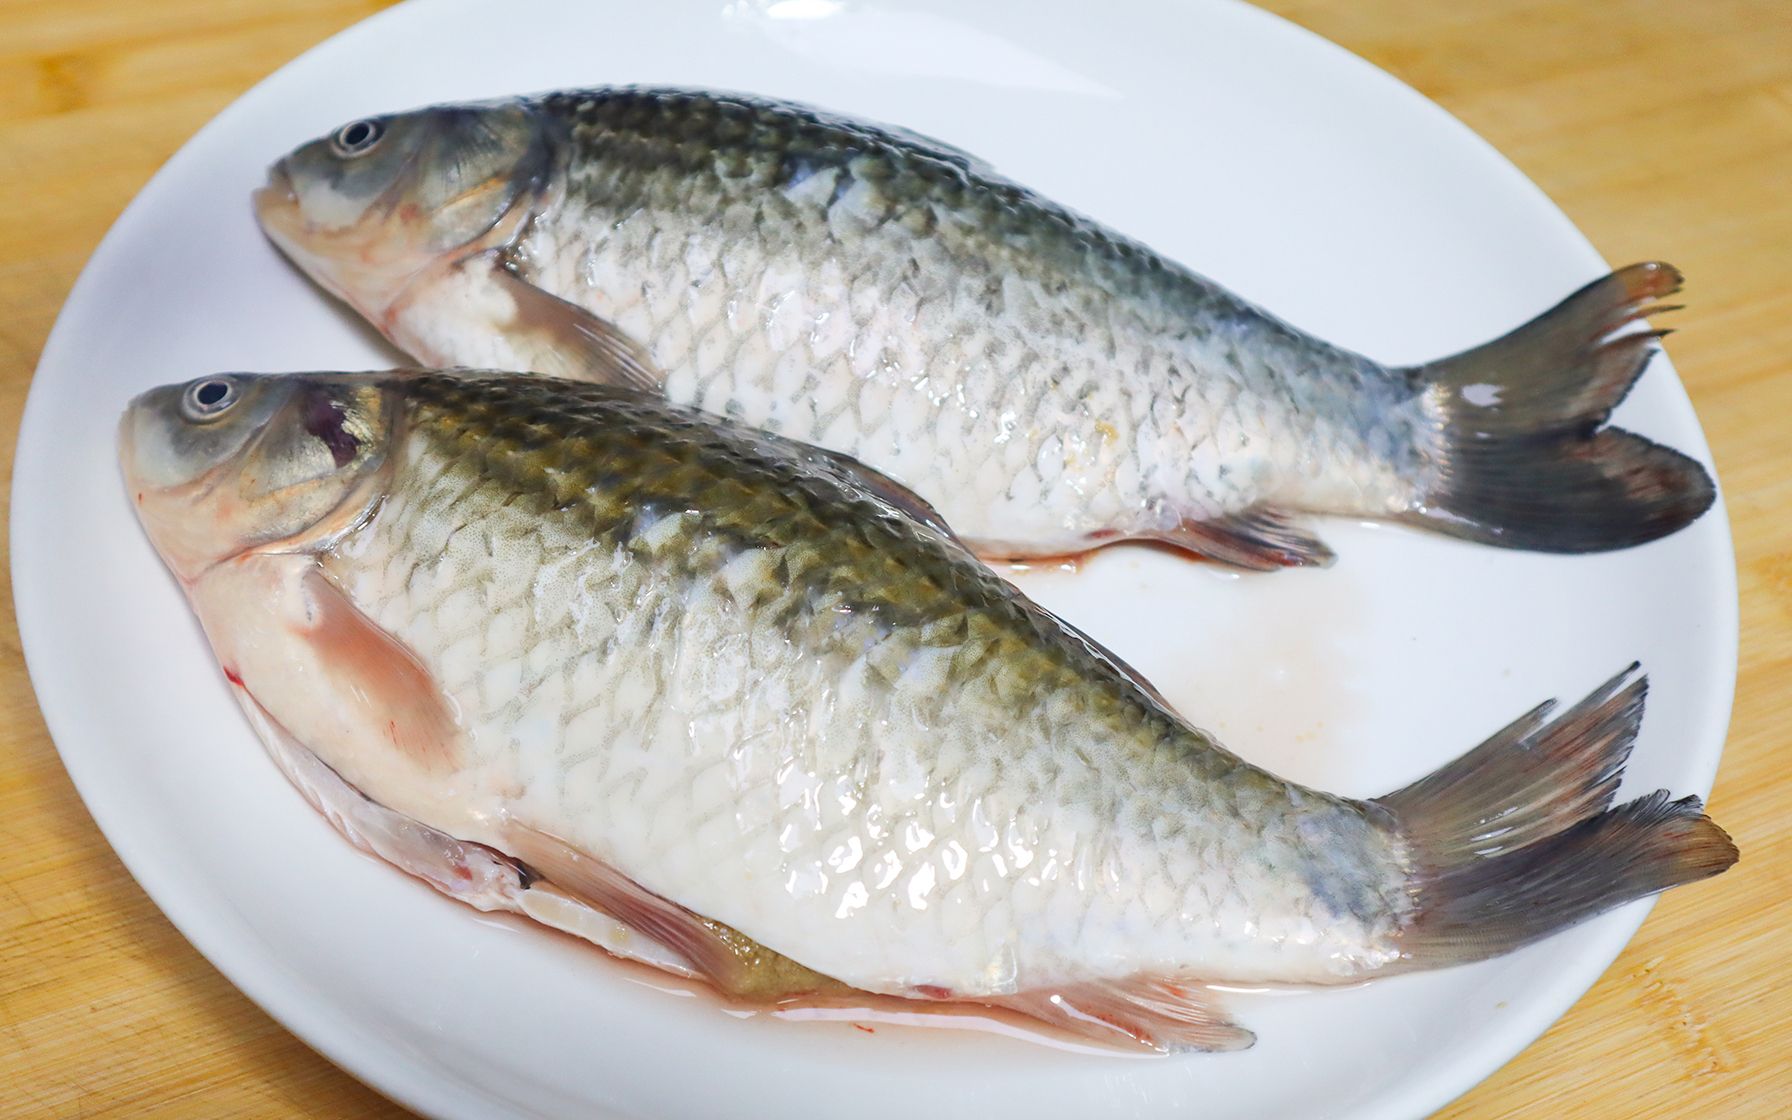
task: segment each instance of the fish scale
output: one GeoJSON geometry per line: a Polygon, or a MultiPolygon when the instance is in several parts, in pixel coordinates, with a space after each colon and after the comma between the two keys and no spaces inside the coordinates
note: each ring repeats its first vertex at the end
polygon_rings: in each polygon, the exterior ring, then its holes
{"type": "MultiPolygon", "coordinates": [[[[739,102],[670,93],[616,91],[602,96],[546,97],[540,111],[567,122],[570,182],[556,210],[533,221],[514,251],[545,290],[599,313],[641,343],[665,373],[669,398],[864,458],[929,496],[972,542],[1072,550],[1100,529],[1136,533],[1168,529],[1186,515],[1235,511],[1272,496],[1176,465],[1210,442],[1242,455],[1293,456],[1298,445],[1319,436],[1331,470],[1353,463],[1348,499],[1361,508],[1363,492],[1388,493],[1388,509],[1411,498],[1410,485],[1391,485],[1348,430],[1369,408],[1356,400],[1337,423],[1291,391],[1279,368],[1209,347],[1208,319],[1255,321],[1253,311],[1201,285],[1146,283],[1163,271],[1155,259],[1015,189],[966,190],[966,170],[923,148],[887,144],[876,132],[739,102]],[[795,345],[811,365],[811,408],[793,410],[778,371],[788,320],[808,324],[795,345]],[[923,393],[935,432],[923,440],[901,428],[904,400],[923,393]],[[1151,409],[1158,394],[1192,388],[1201,396],[1175,417],[1151,409]],[[1121,467],[1145,441],[1172,467],[1146,474],[1121,467]],[[1084,433],[1077,462],[1051,455],[1065,424],[1084,433]],[[1225,406],[1241,385],[1266,405],[1244,415],[1225,406]],[[1078,370],[1100,373],[1065,399],[1063,376],[1078,370]]],[[[475,359],[474,345],[443,334],[428,341],[444,362],[475,359]]],[[[1418,422],[1414,404],[1374,420],[1403,431],[1418,422]]],[[[1321,486],[1295,503],[1322,506],[1335,497],[1321,486]]]]}
{"type": "MultiPolygon", "coordinates": [[[[424,378],[405,383],[413,405],[394,469],[394,486],[376,517],[329,556],[327,571],[372,618],[412,646],[462,712],[485,786],[528,791],[514,802],[485,810],[525,820],[629,870],[645,886],[822,972],[868,990],[899,992],[921,983],[988,995],[1066,979],[1089,948],[1133,971],[1201,965],[1234,976],[1337,969],[1340,941],[1355,959],[1386,953],[1403,914],[1399,897],[1364,922],[1290,923],[1305,944],[1269,945],[1248,935],[1307,891],[1270,875],[1236,884],[1242,852],[1257,851],[1291,801],[1285,784],[1214,755],[1218,748],[1150,703],[995,578],[916,525],[887,514],[857,523],[822,511],[867,500],[785,470],[796,500],[762,487],[742,510],[718,512],[706,495],[737,462],[695,453],[652,405],[591,388],[570,413],[533,413],[524,381],[460,390],[457,382],[424,378]],[[1188,822],[1226,821],[1227,836],[1206,852],[1164,853],[1188,822]],[[549,676],[564,694],[559,722],[544,735],[525,712],[549,676]],[[1225,935],[1190,958],[1184,915],[1211,912],[1225,935]],[[528,603],[520,640],[495,639],[489,604],[528,603]],[[485,678],[452,670],[442,641],[471,633],[485,678]],[[576,577],[530,580],[556,556],[579,548],[576,577]],[[1093,704],[1065,676],[1094,669],[1108,680],[1093,704]],[[1208,785],[1215,780],[1265,787],[1248,795],[1208,785]],[[1165,907],[1139,907],[1149,882],[1165,907]],[[965,805],[1008,828],[973,824],[965,805]],[[499,669],[511,688],[481,687],[499,669]],[[582,435],[590,453],[566,452],[582,435]]],[[[1400,860],[1396,839],[1374,829],[1326,836],[1391,869],[1400,860]]],[[[1283,850],[1296,857],[1306,846],[1291,833],[1283,850]]]]}

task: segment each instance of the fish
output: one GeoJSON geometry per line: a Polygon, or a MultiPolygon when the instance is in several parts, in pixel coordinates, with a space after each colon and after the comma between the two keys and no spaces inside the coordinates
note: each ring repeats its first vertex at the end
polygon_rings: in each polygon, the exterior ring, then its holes
{"type": "Polygon", "coordinates": [[[1632,547],[1673,533],[1698,518],[1714,501],[1712,477],[1693,459],[1605,422],[1648,363],[1661,333],[1642,324],[1682,282],[1673,266],[1642,262],[1593,282],[1506,336],[1447,359],[1391,367],[1311,337],[1143,245],[999,176],[981,159],[915,133],[763,97],[632,86],[571,91],[359,118],[277,160],[252,201],[261,226],[278,249],[420,364],[533,372],[660,391],[667,399],[851,456],[926,498],[984,559],[1067,557],[1121,541],[1152,541],[1241,570],[1330,564],[1334,553],[1305,521],[1312,515],[1387,520],[1501,548],[1575,554],[1632,547]]]}
{"type": "Polygon", "coordinates": [[[884,998],[928,1016],[988,1007],[1096,1046],[1163,1051],[1236,1049],[1252,1043],[1210,984],[1329,985],[1494,957],[1631,899],[1722,872],[1738,853],[1696,798],[1656,793],[1612,804],[1644,709],[1645,681],[1634,665],[1559,716],[1539,706],[1441,770],[1380,798],[1355,800],[1280,779],[1237,756],[1175,712],[1121,659],[1030,600],[860,463],[631,389],[507,373],[401,371],[380,373],[217,374],[136,397],[120,420],[120,466],[142,526],[194,609],[230,689],[281,769],[349,840],[469,906],[523,914],[751,1007],[789,1010],[884,998]]]}

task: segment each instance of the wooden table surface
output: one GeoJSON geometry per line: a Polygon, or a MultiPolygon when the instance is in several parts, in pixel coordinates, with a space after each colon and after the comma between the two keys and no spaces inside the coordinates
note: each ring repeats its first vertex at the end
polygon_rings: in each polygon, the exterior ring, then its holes
{"type": "MultiPolygon", "coordinates": [[[[1792,1115],[1792,874],[1786,817],[1792,809],[1792,694],[1785,687],[1792,646],[1792,344],[1792,12],[1788,0],[1273,0],[1266,6],[1357,52],[1437,100],[1505,153],[1549,193],[1613,263],[1658,257],[1678,263],[1692,280],[1670,349],[1710,438],[1734,523],[1742,600],[1741,672],[1731,735],[1710,804],[1745,853],[1741,865],[1714,884],[1668,896],[1597,986],[1533,1047],[1441,1114],[1456,1120],[1510,1116],[1741,1117],[1792,1115]]],[[[24,671],[8,585],[0,642],[0,1115],[393,1116],[403,1112],[334,1068],[258,1010],[186,944],[126,873],[79,802],[45,731],[24,671]]],[[[0,0],[0,415],[7,493],[19,412],[46,335],[77,273],[122,207],[184,139],[254,82],[313,44],[385,5],[360,0],[0,0]]]]}

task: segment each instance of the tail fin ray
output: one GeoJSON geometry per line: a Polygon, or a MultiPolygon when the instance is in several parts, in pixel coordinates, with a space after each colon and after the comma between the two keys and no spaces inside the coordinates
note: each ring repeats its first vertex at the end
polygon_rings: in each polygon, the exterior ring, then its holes
{"type": "Polygon", "coordinates": [[[1554,721],[1548,719],[1554,700],[1538,706],[1465,755],[1414,783],[1377,800],[1401,819],[1422,830],[1430,859],[1497,855],[1548,836],[1606,808],[1615,793],[1642,717],[1648,683],[1634,663],[1554,721]]]}
{"type": "Polygon", "coordinates": [[[1540,706],[1439,771],[1376,801],[1393,815],[1412,853],[1416,911],[1400,937],[1407,968],[1426,968],[1478,960],[1508,952],[1629,901],[1719,873],[1737,861],[1736,846],[1691,797],[1674,800],[1663,790],[1610,809],[1642,716],[1647,684],[1632,665],[1557,719],[1545,722],[1551,705],[1540,706]]]}
{"type": "Polygon", "coordinates": [[[1697,461],[1622,429],[1601,428],[1648,363],[1664,330],[1634,329],[1643,316],[1672,309],[1655,301],[1678,290],[1682,276],[1669,265],[1652,262],[1627,267],[1587,286],[1508,335],[1461,354],[1411,370],[1445,416],[1446,441],[1438,484],[1406,519],[1434,530],[1488,544],[1550,552],[1581,553],[1628,547],[1671,534],[1700,516],[1714,500],[1714,485],[1697,461]]]}
{"type": "Polygon", "coordinates": [[[1472,961],[1500,955],[1630,901],[1718,874],[1733,864],[1738,856],[1732,840],[1703,811],[1698,797],[1671,800],[1666,790],[1657,792],[1586,819],[1556,835],[1504,855],[1456,865],[1435,873],[1421,893],[1419,914],[1401,938],[1409,958],[1431,965],[1472,961]]]}

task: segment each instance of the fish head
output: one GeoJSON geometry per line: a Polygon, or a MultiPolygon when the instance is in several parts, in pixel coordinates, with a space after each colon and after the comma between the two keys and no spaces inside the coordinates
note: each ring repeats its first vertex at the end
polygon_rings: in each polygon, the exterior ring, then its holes
{"type": "Polygon", "coordinates": [[[479,104],[444,106],[354,120],[294,150],[270,167],[267,184],[254,193],[255,215],[269,238],[313,279],[377,324],[411,281],[434,265],[449,263],[508,242],[543,202],[553,177],[555,147],[546,121],[525,102],[513,100],[479,104]]]}
{"type": "Polygon", "coordinates": [[[263,375],[223,373],[148,391],[132,400],[120,422],[119,451],[122,471],[142,524],[169,567],[188,585],[221,561],[272,545],[293,551],[320,548],[357,523],[378,498],[393,412],[388,387],[371,375],[263,375]]]}

